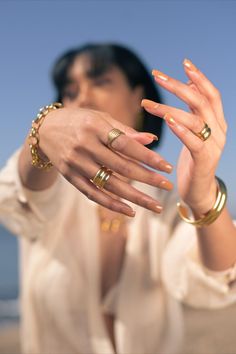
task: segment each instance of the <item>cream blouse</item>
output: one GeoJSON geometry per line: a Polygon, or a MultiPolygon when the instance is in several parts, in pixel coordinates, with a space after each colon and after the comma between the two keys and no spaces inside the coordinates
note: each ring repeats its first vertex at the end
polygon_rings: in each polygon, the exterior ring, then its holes
{"type": "Polygon", "coordinates": [[[28,190],[21,185],[17,169],[19,153],[19,149],[10,159],[0,174],[0,222],[13,233],[19,236],[21,253],[21,283],[22,349],[25,354],[108,354],[114,353],[103,319],[103,312],[115,314],[115,337],[118,354],[168,354],[177,353],[180,346],[182,334],[182,322],[180,300],[195,307],[208,308],[221,308],[236,301],[235,274],[235,267],[223,272],[211,272],[203,267],[198,256],[195,228],[179,221],[176,214],[176,196],[171,192],[167,192],[136,182],[134,186],[150,195],[156,195],[164,207],[161,216],[135,205],[136,216],[128,221],[128,240],[126,246],[124,262],[118,284],[114,286],[102,301],[100,294],[100,254],[98,245],[99,223],[96,204],[90,201],[60,175],[52,187],[46,190],[38,192],[28,190]]]}

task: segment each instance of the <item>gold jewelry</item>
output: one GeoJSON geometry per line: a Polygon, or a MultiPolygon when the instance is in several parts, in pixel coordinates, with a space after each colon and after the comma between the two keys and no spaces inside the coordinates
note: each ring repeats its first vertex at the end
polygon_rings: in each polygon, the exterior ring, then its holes
{"type": "Polygon", "coordinates": [[[207,125],[209,124],[205,123],[203,128],[200,132],[196,133],[195,132],[193,133],[203,141],[205,141],[210,137],[211,133],[211,128],[207,125]]]}
{"type": "Polygon", "coordinates": [[[218,177],[216,177],[218,190],[217,191],[217,195],[215,203],[212,209],[206,213],[203,217],[197,220],[193,220],[188,218],[188,212],[187,208],[179,203],[177,203],[177,206],[179,215],[184,221],[197,227],[201,227],[210,225],[212,223],[218,218],[224,207],[226,203],[227,197],[227,190],[225,185],[223,181],[218,177]]]}
{"type": "Polygon", "coordinates": [[[32,121],[32,126],[28,137],[28,141],[32,158],[32,162],[31,162],[33,166],[38,168],[41,169],[49,170],[53,165],[50,160],[46,161],[40,156],[38,151],[39,149],[39,144],[40,140],[39,133],[39,129],[48,113],[52,111],[63,107],[61,103],[54,102],[53,104],[42,107],[39,111],[36,118],[32,121]]]}
{"type": "Polygon", "coordinates": [[[126,134],[118,129],[114,128],[115,129],[110,130],[108,134],[108,139],[107,146],[110,148],[112,148],[112,145],[111,145],[114,140],[120,136],[120,135],[124,134],[126,134]]]}
{"type": "Polygon", "coordinates": [[[125,216],[122,214],[117,214],[117,216],[112,218],[108,218],[104,208],[100,206],[98,206],[98,211],[100,219],[100,230],[103,232],[109,232],[113,234],[119,232],[121,228],[125,223],[125,216]]]}
{"type": "Polygon", "coordinates": [[[102,166],[97,172],[93,179],[90,180],[97,188],[102,189],[104,188],[105,184],[111,176],[113,172],[113,171],[109,169],[104,166],[102,166]]]}

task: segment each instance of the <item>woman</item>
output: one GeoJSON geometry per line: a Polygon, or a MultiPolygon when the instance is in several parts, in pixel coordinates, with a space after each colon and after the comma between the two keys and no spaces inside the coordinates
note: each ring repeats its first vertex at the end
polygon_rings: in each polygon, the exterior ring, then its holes
{"type": "Polygon", "coordinates": [[[57,61],[53,75],[62,108],[56,105],[49,107],[39,114],[23,147],[12,157],[0,176],[0,213],[2,222],[14,233],[21,236],[22,254],[22,341],[24,353],[175,353],[179,344],[181,315],[175,298],[196,307],[217,308],[233,303],[236,298],[234,286],[236,253],[236,231],[225,204],[224,182],[215,179],[215,172],[225,141],[226,125],[219,93],[209,80],[188,60],[184,60],[184,68],[190,83],[184,84],[156,70],[152,72],[157,83],[183,100],[190,107],[190,113],[160,103],[160,99],[145,68],[135,54],[122,46],[109,44],[85,46],[68,52],[57,61]],[[171,182],[165,177],[145,166],[169,173],[173,168],[166,160],[143,145],[158,143],[150,132],[160,135],[162,118],[183,144],[177,167],[178,196],[192,211],[195,221],[190,220],[181,206],[179,211],[183,221],[177,215],[176,201],[171,182]],[[149,98],[142,101],[145,112],[139,105],[143,97],[149,98]],[[134,129],[150,131],[140,134],[134,129]],[[132,202],[132,207],[125,202],[132,202]]]}

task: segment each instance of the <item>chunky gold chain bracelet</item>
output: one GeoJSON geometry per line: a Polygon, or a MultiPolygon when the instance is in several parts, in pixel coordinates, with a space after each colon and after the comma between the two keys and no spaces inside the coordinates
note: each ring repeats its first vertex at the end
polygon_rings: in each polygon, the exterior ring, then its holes
{"type": "Polygon", "coordinates": [[[212,223],[218,218],[224,207],[226,203],[227,197],[227,190],[225,185],[223,181],[218,177],[216,177],[218,189],[215,203],[212,209],[206,213],[203,217],[197,220],[193,220],[188,218],[188,212],[187,208],[179,203],[177,203],[178,212],[180,217],[186,222],[197,227],[201,227],[210,225],[212,223]]]}
{"type": "Polygon", "coordinates": [[[46,161],[41,157],[38,150],[39,150],[39,144],[40,140],[39,133],[39,129],[48,113],[52,111],[63,107],[61,103],[56,102],[49,105],[45,106],[40,109],[39,112],[36,117],[32,122],[32,124],[30,132],[28,137],[28,141],[32,158],[32,162],[31,162],[33,166],[38,168],[41,169],[49,170],[53,165],[51,161],[50,160],[46,161]]]}

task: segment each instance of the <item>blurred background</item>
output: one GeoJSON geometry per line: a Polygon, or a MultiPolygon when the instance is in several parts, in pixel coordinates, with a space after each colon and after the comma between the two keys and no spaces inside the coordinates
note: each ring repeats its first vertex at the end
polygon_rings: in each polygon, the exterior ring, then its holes
{"type": "MultiPolygon", "coordinates": [[[[217,173],[227,183],[229,194],[228,204],[232,214],[236,219],[236,173],[233,155],[236,150],[235,132],[236,128],[235,108],[236,92],[235,78],[236,46],[235,36],[236,32],[236,1],[198,0],[175,1],[143,0],[73,0],[38,0],[18,1],[0,0],[0,77],[1,97],[0,130],[1,134],[0,145],[0,168],[7,159],[22,143],[29,129],[32,120],[40,107],[54,100],[54,92],[50,80],[50,70],[54,61],[61,53],[70,48],[88,42],[113,41],[130,46],[139,54],[151,69],[156,68],[178,79],[187,81],[181,64],[185,57],[190,58],[213,82],[221,91],[225,112],[229,127],[227,144],[217,173]]],[[[233,329],[236,323],[236,311],[235,307],[215,312],[194,310],[184,307],[186,331],[186,340],[182,352],[187,354],[236,353],[236,341],[233,329]]],[[[19,352],[17,348],[18,338],[18,270],[17,240],[0,226],[0,353],[14,353],[19,352]]],[[[181,146],[176,137],[166,128],[163,144],[158,151],[175,166],[181,146]]],[[[182,108],[183,104],[173,96],[161,90],[167,104],[182,108]]],[[[171,178],[175,182],[175,173],[171,178]]]]}

